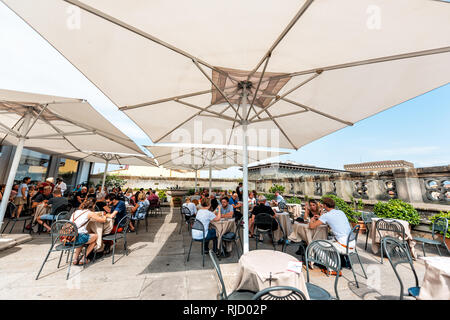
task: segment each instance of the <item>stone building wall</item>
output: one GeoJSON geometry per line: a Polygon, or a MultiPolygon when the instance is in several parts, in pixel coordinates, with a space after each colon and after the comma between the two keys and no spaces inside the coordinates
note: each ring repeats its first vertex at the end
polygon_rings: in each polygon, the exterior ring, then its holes
{"type": "MultiPolygon", "coordinates": [[[[181,189],[193,189],[195,185],[195,178],[166,177],[145,177],[123,176],[119,177],[127,181],[126,185],[123,187],[138,188],[142,188],[163,189],[163,190],[177,187],[181,189]]],[[[231,190],[235,190],[239,182],[239,179],[216,179],[212,178],[212,189],[231,190]]],[[[199,189],[209,189],[209,179],[205,178],[198,178],[197,181],[199,189]]],[[[91,175],[90,180],[93,184],[101,183],[102,179],[102,175],[91,175]]]]}
{"type": "Polygon", "coordinates": [[[395,197],[410,203],[414,203],[416,207],[431,208],[450,210],[450,166],[443,166],[421,168],[397,169],[388,171],[374,172],[355,172],[334,174],[273,179],[267,179],[260,177],[252,182],[256,185],[256,190],[260,192],[268,192],[270,187],[276,184],[285,186],[285,195],[291,195],[315,197],[319,197],[328,193],[333,193],[349,202],[351,198],[362,199],[364,203],[373,204],[381,200],[385,201],[395,197]]]}

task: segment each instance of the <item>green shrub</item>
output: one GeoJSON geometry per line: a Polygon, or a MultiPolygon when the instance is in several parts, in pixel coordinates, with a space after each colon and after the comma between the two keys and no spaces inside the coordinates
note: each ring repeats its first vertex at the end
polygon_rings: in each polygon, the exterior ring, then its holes
{"type": "Polygon", "coordinates": [[[358,221],[356,217],[355,216],[356,214],[350,205],[342,199],[334,195],[330,194],[326,194],[321,198],[322,200],[325,198],[330,198],[334,200],[336,208],[344,212],[348,219],[350,223],[357,223],[358,221]]]}
{"type": "Polygon", "coordinates": [[[159,190],[157,191],[158,193],[158,197],[162,200],[166,198],[166,194],[165,190],[159,190]]]}
{"type": "Polygon", "coordinates": [[[275,185],[277,184],[273,185],[269,190],[269,193],[274,193],[278,191],[278,192],[283,193],[285,191],[285,187],[281,185],[275,185]]]}
{"type": "Polygon", "coordinates": [[[378,202],[374,207],[374,212],[378,217],[385,218],[389,218],[403,220],[408,222],[412,226],[420,224],[420,216],[413,206],[399,199],[392,199],[387,202],[378,202]]]}
{"type": "Polygon", "coordinates": [[[271,201],[275,199],[275,195],[273,194],[264,194],[264,197],[265,195],[267,201],[271,201]]]}
{"type": "MultiPolygon", "coordinates": [[[[433,215],[430,219],[430,220],[433,224],[434,222],[437,218],[447,218],[450,222],[450,211],[448,212],[442,212],[442,210],[439,214],[433,215]]],[[[446,237],[450,238],[450,230],[447,230],[447,232],[446,237]]],[[[443,235],[444,233],[443,231],[439,231],[439,233],[443,235]]],[[[432,228],[432,224],[430,224],[430,231],[432,228]]]]}
{"type": "Polygon", "coordinates": [[[289,197],[291,198],[287,198],[286,202],[292,204],[301,204],[301,200],[299,198],[295,197],[289,197]]]}

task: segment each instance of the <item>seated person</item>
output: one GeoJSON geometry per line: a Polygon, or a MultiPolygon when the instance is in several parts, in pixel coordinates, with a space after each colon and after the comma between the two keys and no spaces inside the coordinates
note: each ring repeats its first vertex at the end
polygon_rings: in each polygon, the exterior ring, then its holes
{"type": "MultiPolygon", "coordinates": [[[[195,204],[196,203],[191,202],[191,198],[189,197],[187,197],[183,206],[188,208],[190,210],[191,216],[195,216],[197,212],[197,208],[195,204]]],[[[190,217],[186,217],[187,221],[189,218],[190,217]]]]}
{"type": "Polygon", "coordinates": [[[238,195],[235,191],[230,199],[229,197],[229,204],[233,207],[234,211],[234,216],[237,222],[242,216],[241,210],[242,204],[243,203],[239,203],[239,200],[238,195]]]}
{"type": "Polygon", "coordinates": [[[114,226],[112,232],[111,230],[111,234],[113,234],[117,232],[122,232],[123,228],[123,226],[118,226],[118,224],[122,218],[126,216],[127,214],[127,210],[124,201],[118,199],[118,198],[114,193],[110,193],[106,198],[107,206],[104,207],[104,211],[107,212],[106,217],[109,218],[113,218],[114,220],[114,226]]]}
{"type": "Polygon", "coordinates": [[[216,213],[219,213],[220,210],[221,216],[223,218],[233,218],[234,214],[234,210],[233,206],[229,204],[229,199],[225,197],[221,199],[221,205],[217,207],[216,213]]]}
{"type": "MultiPolygon", "coordinates": [[[[352,229],[348,220],[344,212],[340,210],[335,209],[335,203],[333,199],[329,198],[324,198],[322,202],[323,202],[323,206],[326,212],[319,217],[315,215],[311,220],[308,228],[315,229],[321,225],[326,224],[330,227],[335,239],[332,242],[334,246],[340,253],[346,253],[347,240],[348,236],[352,229]]],[[[349,243],[349,250],[353,250],[355,247],[355,240],[349,243]]]]}
{"type": "Polygon", "coordinates": [[[75,197],[76,201],[74,201],[75,208],[78,208],[81,204],[86,198],[88,194],[88,190],[86,186],[82,187],[80,191],[77,192],[75,197]]]}
{"type": "Polygon", "coordinates": [[[32,209],[36,208],[36,209],[33,222],[35,222],[37,218],[41,215],[46,214],[49,210],[47,204],[50,199],[54,197],[53,196],[51,192],[52,191],[52,187],[51,186],[47,186],[43,188],[43,192],[38,194],[34,199],[32,203],[32,209]]]}
{"type": "Polygon", "coordinates": [[[214,212],[217,208],[219,205],[219,204],[218,200],[217,200],[215,195],[211,195],[210,197],[211,203],[210,211],[214,212]]]}
{"type": "Polygon", "coordinates": [[[45,229],[50,233],[51,229],[43,220],[48,220],[52,221],[55,220],[57,214],[63,211],[63,210],[67,210],[68,203],[68,199],[67,198],[62,196],[62,193],[60,189],[56,188],[55,188],[53,193],[53,197],[49,199],[47,203],[43,206],[47,206],[51,205],[51,210],[49,214],[45,214],[37,217],[37,222],[42,225],[43,225],[45,229]]]}
{"type": "Polygon", "coordinates": [[[276,191],[275,194],[275,199],[271,201],[274,206],[278,206],[279,203],[283,201],[285,202],[284,198],[283,198],[279,192],[280,191],[276,191]]]}
{"type": "MultiPolygon", "coordinates": [[[[213,228],[209,229],[209,225],[211,221],[218,221],[222,218],[220,212],[216,215],[209,210],[211,204],[209,198],[203,198],[200,203],[201,207],[198,211],[196,216],[196,220],[200,221],[203,225],[205,230],[205,245],[204,249],[205,253],[209,252],[209,241],[213,239],[213,251],[217,253],[217,239],[216,230],[213,228]]],[[[192,235],[193,239],[198,240],[202,240],[203,235],[202,231],[192,229],[192,235]]]]}
{"type": "Polygon", "coordinates": [[[131,231],[134,231],[135,229],[133,224],[133,220],[141,219],[145,219],[146,213],[148,207],[146,204],[146,195],[143,193],[139,193],[138,197],[138,201],[135,206],[131,209],[132,214],[133,212],[133,218],[130,222],[129,226],[131,231]]]}
{"type": "Polygon", "coordinates": [[[250,237],[253,237],[254,230],[255,224],[255,219],[258,214],[265,213],[269,214],[273,218],[271,224],[272,225],[261,225],[259,226],[263,229],[270,229],[274,231],[278,229],[278,224],[276,220],[275,219],[275,213],[271,207],[266,205],[266,200],[265,196],[261,195],[258,198],[258,200],[257,205],[253,208],[251,217],[249,220],[249,225],[250,237]]]}
{"type": "MultiPolygon", "coordinates": [[[[71,222],[75,223],[78,229],[78,233],[77,237],[75,241],[75,245],[87,244],[88,245],[86,253],[86,257],[84,257],[82,264],[86,264],[90,262],[87,258],[92,251],[96,247],[97,234],[91,234],[87,231],[86,226],[89,221],[96,221],[104,223],[106,222],[106,216],[100,216],[95,213],[95,199],[89,198],[80,205],[79,209],[75,211],[72,215],[70,219],[71,222]]],[[[80,264],[81,259],[80,254],[83,247],[79,247],[75,249],[75,258],[73,264],[76,265],[80,264]]]]}
{"type": "Polygon", "coordinates": [[[320,217],[320,216],[322,213],[322,207],[320,203],[313,199],[309,199],[307,203],[305,205],[305,220],[313,218],[315,216],[320,217]]]}

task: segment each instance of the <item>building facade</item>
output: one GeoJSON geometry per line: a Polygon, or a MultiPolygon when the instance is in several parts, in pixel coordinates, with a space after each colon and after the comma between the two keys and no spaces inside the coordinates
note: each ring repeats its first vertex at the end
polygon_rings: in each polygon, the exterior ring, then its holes
{"type": "MultiPolygon", "coordinates": [[[[31,176],[32,183],[44,180],[52,176],[55,180],[59,177],[63,179],[69,190],[73,189],[77,184],[86,183],[89,179],[92,166],[92,163],[84,161],[79,161],[67,158],[46,154],[46,153],[24,148],[19,164],[15,178],[15,183],[20,182],[24,177],[31,176]]],[[[16,147],[12,146],[2,145],[0,148],[0,183],[5,184],[9,174],[16,147]]]]}
{"type": "Polygon", "coordinates": [[[398,169],[407,169],[414,168],[413,163],[402,160],[396,160],[392,161],[388,160],[386,161],[367,162],[363,163],[351,164],[344,165],[344,169],[347,171],[356,172],[363,172],[380,171],[384,171],[398,169]]]}

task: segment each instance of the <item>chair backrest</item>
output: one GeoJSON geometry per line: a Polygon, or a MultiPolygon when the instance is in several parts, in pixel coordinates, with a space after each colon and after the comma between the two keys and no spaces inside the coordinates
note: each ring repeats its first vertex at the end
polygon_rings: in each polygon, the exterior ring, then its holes
{"type": "Polygon", "coordinates": [[[128,232],[129,224],[130,224],[131,216],[130,214],[127,214],[119,221],[118,226],[120,226],[122,227],[122,231],[121,232],[117,232],[115,233],[119,233],[126,234],[128,232]]]}
{"type": "Polygon", "coordinates": [[[209,250],[209,254],[210,258],[215,270],[218,277],[219,283],[219,291],[220,299],[222,300],[226,300],[228,299],[225,286],[220,267],[219,263],[217,260],[215,253],[211,250],[209,250]]]}
{"type": "Polygon", "coordinates": [[[266,288],[260,291],[253,296],[251,300],[306,300],[306,297],[302,291],[296,288],[287,286],[278,286],[266,288]],[[275,295],[271,293],[276,292],[279,291],[286,291],[286,294],[282,295],[275,295]]]}
{"type": "Polygon", "coordinates": [[[433,239],[436,232],[441,233],[443,233],[443,242],[447,234],[448,228],[448,219],[444,217],[439,217],[434,220],[432,227],[432,233],[433,239]]]}
{"type": "Polygon", "coordinates": [[[12,218],[12,214],[16,211],[17,207],[14,203],[10,201],[7,206],[6,213],[6,217],[10,218],[11,216],[12,218]]]}
{"type": "Polygon", "coordinates": [[[393,220],[394,221],[387,221],[383,219],[378,219],[375,226],[378,233],[380,237],[380,239],[382,238],[381,231],[386,231],[395,233],[399,234],[402,238],[403,242],[405,238],[405,230],[402,224],[397,221],[393,220]]]}
{"type": "Polygon", "coordinates": [[[206,236],[205,234],[205,230],[204,226],[202,222],[196,219],[195,219],[191,227],[191,230],[195,230],[202,231],[203,235],[203,240],[206,236]]]}
{"type": "Polygon", "coordinates": [[[188,207],[183,205],[182,204],[180,211],[181,209],[181,214],[182,214],[186,216],[191,216],[192,214],[192,213],[188,207]]]}
{"type": "MultiPolygon", "coordinates": [[[[341,262],[340,255],[338,251],[329,240],[316,240],[311,242],[306,249],[305,256],[305,262],[307,266],[311,262],[324,266],[327,270],[336,272],[336,278],[334,287],[337,299],[340,299],[337,290],[337,284],[339,277],[339,273],[341,269],[341,262]]],[[[309,268],[307,267],[307,282],[311,281],[310,280],[309,275],[309,268]]]]}
{"type": "Polygon", "coordinates": [[[363,212],[365,211],[361,212],[361,217],[365,224],[370,223],[372,222],[372,218],[373,218],[377,217],[375,213],[371,212],[363,212]]]}
{"type": "Polygon", "coordinates": [[[62,220],[69,220],[71,215],[69,211],[62,211],[58,213],[55,220],[57,221],[62,220]]]}
{"type": "Polygon", "coordinates": [[[76,239],[78,233],[78,229],[75,223],[68,220],[58,220],[53,223],[51,227],[51,237],[53,246],[58,243],[68,245],[66,246],[75,245],[75,240],[71,242],[63,241],[71,238],[76,239]],[[72,232],[68,232],[71,228],[72,232]]]}
{"type": "Polygon", "coordinates": [[[281,211],[285,211],[287,207],[286,203],[285,201],[281,201],[278,203],[278,207],[281,211]]]}
{"type": "Polygon", "coordinates": [[[359,235],[360,225],[355,225],[355,226],[350,232],[347,238],[346,249],[346,254],[348,254],[350,245],[349,247],[350,242],[355,241],[355,245],[354,248],[355,252],[357,250],[356,246],[358,235],[359,235]]]}
{"type": "Polygon", "coordinates": [[[255,223],[255,228],[257,228],[261,230],[264,230],[267,226],[271,226],[272,224],[273,219],[271,215],[267,213],[260,213],[255,216],[254,225],[255,223]],[[264,227],[261,229],[260,226],[264,227]]]}
{"type": "Polygon", "coordinates": [[[399,240],[391,237],[386,237],[381,240],[382,250],[384,250],[389,261],[400,283],[401,288],[400,295],[400,299],[404,298],[403,297],[403,284],[399,274],[396,269],[396,266],[403,263],[408,263],[410,266],[415,278],[416,286],[417,288],[419,283],[417,275],[413,265],[412,259],[408,253],[405,248],[399,240]]]}

